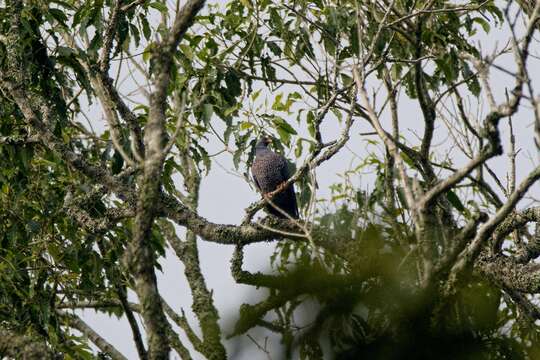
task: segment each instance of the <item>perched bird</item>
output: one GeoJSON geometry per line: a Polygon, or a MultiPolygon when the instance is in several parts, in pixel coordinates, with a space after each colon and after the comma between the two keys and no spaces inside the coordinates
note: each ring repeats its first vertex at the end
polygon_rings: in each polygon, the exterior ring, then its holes
{"type": "MultiPolygon", "coordinates": [[[[270,193],[279,188],[291,177],[287,161],[284,157],[270,150],[267,145],[272,142],[269,137],[262,137],[256,145],[255,152],[255,157],[251,169],[252,175],[256,185],[263,195],[270,193]]],[[[294,188],[292,183],[287,188],[283,189],[271,199],[272,204],[267,204],[266,208],[269,213],[281,218],[288,218],[276,208],[277,207],[294,218],[298,219],[298,210],[294,188]]]]}

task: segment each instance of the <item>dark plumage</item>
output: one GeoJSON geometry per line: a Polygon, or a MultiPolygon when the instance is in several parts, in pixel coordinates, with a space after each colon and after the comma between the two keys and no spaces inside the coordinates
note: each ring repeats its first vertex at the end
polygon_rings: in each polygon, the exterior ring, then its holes
{"type": "MultiPolygon", "coordinates": [[[[282,184],[289,179],[291,175],[288,166],[287,160],[282,156],[272,151],[267,147],[271,140],[264,136],[256,145],[255,157],[251,169],[252,174],[256,185],[263,194],[269,193],[275,190],[282,184]]],[[[281,209],[293,218],[298,218],[298,211],[295,193],[293,184],[292,184],[274,196],[271,200],[273,204],[281,209]]],[[[269,203],[266,208],[269,213],[281,218],[287,217],[269,203]]]]}

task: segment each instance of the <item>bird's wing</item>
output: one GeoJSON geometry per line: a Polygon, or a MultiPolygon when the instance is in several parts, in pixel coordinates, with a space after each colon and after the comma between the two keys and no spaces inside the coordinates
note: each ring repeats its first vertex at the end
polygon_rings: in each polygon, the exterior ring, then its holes
{"type": "Polygon", "coordinates": [[[252,177],[257,189],[262,192],[262,190],[261,189],[255,173],[257,172],[256,167],[256,160],[255,160],[252,165],[251,169],[251,173],[252,177]]]}
{"type": "Polygon", "coordinates": [[[255,175],[252,172],[252,177],[257,189],[260,191],[262,191],[255,175]]]}
{"type": "Polygon", "coordinates": [[[290,199],[292,207],[292,214],[290,214],[293,218],[298,219],[299,217],[298,205],[297,202],[294,187],[292,183],[287,190],[290,194],[290,199]]]}
{"type": "Polygon", "coordinates": [[[285,157],[280,155],[278,155],[276,161],[276,166],[279,170],[280,175],[281,179],[282,182],[287,181],[292,175],[290,171],[288,163],[285,157]]]}
{"type": "MultiPolygon", "coordinates": [[[[291,184],[288,188],[284,190],[284,194],[285,193],[292,211],[293,212],[289,214],[294,218],[298,218],[299,216],[298,207],[294,188],[294,184],[291,184]]],[[[279,161],[277,161],[282,179],[282,183],[286,181],[293,175],[289,166],[288,162],[284,156],[279,155],[279,161]]]]}

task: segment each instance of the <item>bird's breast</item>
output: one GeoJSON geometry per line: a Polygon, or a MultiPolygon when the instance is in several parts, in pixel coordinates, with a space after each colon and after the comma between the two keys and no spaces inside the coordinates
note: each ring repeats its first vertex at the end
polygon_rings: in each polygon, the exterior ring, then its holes
{"type": "Polygon", "coordinates": [[[254,162],[252,168],[252,172],[256,179],[262,191],[266,193],[274,190],[282,183],[286,180],[282,176],[279,162],[276,162],[272,157],[268,156],[262,157],[257,157],[254,162]]]}

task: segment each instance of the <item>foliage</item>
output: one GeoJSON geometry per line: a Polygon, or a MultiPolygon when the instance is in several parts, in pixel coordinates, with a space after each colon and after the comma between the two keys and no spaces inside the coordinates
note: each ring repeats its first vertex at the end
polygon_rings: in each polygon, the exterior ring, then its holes
{"type": "MultiPolygon", "coordinates": [[[[536,358],[540,347],[537,320],[539,234],[532,234],[526,224],[540,221],[540,212],[533,207],[520,212],[516,206],[540,176],[538,166],[516,183],[516,140],[511,126],[508,181],[487,162],[503,155],[501,120],[512,118],[521,108],[536,122],[530,137],[540,144],[540,110],[532,72],[540,7],[526,2],[374,1],[288,1],[246,0],[211,5],[199,0],[175,3],[158,0],[27,1],[9,0],[0,5],[0,268],[0,330],[24,343],[35,342],[51,351],[51,357],[92,358],[89,341],[98,347],[101,357],[123,358],[116,348],[93,331],[73,310],[85,307],[128,319],[139,358],[165,359],[171,348],[186,359],[196,352],[209,359],[226,358],[225,336],[241,337],[257,326],[280,335],[286,357],[354,359],[431,358],[536,358]],[[296,188],[303,221],[253,218],[265,201],[251,205],[241,225],[216,224],[197,213],[199,188],[219,159],[226,159],[247,182],[258,136],[272,136],[275,150],[294,158],[296,188]],[[268,296],[257,304],[239,304],[239,318],[234,329],[220,329],[218,312],[200,267],[197,239],[236,247],[231,270],[236,282],[268,289],[268,296]],[[158,292],[156,271],[167,246],[173,250],[182,264],[193,299],[192,319],[170,308],[158,292]],[[276,241],[271,273],[250,273],[243,270],[243,247],[262,241],[276,241]],[[340,174],[326,199],[317,194],[319,165],[342,158],[347,149],[364,154],[340,174]],[[508,40],[502,49],[480,49],[474,41],[502,29],[508,40]],[[488,71],[502,70],[511,79],[503,100],[488,71]],[[358,185],[358,178],[367,172],[374,178],[369,188],[358,185]],[[448,135],[447,147],[435,146],[434,133],[448,135]],[[496,62],[510,53],[515,57],[508,69],[496,62]],[[128,290],[136,293],[137,303],[128,303],[128,290]],[[488,114],[476,116],[482,104],[488,104],[488,114]],[[416,110],[413,118],[404,108],[408,104],[416,110]],[[141,314],[144,332],[133,314],[141,314]],[[214,154],[209,150],[217,144],[222,150],[214,154]],[[304,325],[295,320],[307,313],[304,325]],[[422,133],[415,138],[405,128],[422,133]],[[185,230],[177,233],[173,223],[185,230]]],[[[9,345],[0,344],[1,355],[14,356],[9,345]]]]}

